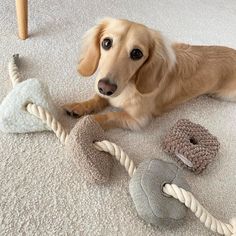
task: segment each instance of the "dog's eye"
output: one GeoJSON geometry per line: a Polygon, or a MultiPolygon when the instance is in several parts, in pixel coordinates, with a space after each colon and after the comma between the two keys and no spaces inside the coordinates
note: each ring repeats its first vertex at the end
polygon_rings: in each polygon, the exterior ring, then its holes
{"type": "Polygon", "coordinates": [[[112,47],[112,39],[110,38],[106,38],[102,41],[102,45],[103,49],[108,50],[112,47]]]}
{"type": "Polygon", "coordinates": [[[141,50],[139,49],[133,49],[130,54],[131,59],[134,60],[138,60],[142,58],[143,54],[141,50]]]}

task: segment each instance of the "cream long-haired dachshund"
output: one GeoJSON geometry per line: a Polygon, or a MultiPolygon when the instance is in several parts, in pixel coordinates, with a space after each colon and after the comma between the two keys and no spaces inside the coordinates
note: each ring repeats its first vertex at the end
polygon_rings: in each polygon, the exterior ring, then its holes
{"type": "Polygon", "coordinates": [[[195,46],[179,43],[169,44],[160,32],[153,30],[143,25],[126,20],[106,18],[86,33],[79,63],[77,68],[79,73],[83,76],[92,76],[97,70],[98,72],[95,83],[95,89],[97,94],[91,99],[85,102],[68,104],[63,107],[71,116],[81,116],[87,114],[96,113],[101,111],[109,105],[120,108],[122,111],[114,112],[108,112],[104,114],[93,114],[94,119],[105,129],[118,127],[131,129],[135,130],[147,125],[152,118],[160,115],[174,108],[178,105],[200,95],[207,94],[230,101],[236,101],[236,50],[230,48],[219,46],[195,46]]]}

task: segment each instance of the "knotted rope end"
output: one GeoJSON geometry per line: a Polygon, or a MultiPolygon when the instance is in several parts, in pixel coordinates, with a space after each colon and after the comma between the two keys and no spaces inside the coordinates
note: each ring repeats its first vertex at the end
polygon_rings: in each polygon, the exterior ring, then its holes
{"type": "Polygon", "coordinates": [[[13,58],[16,63],[18,62],[19,58],[19,54],[13,54],[13,58]]]}

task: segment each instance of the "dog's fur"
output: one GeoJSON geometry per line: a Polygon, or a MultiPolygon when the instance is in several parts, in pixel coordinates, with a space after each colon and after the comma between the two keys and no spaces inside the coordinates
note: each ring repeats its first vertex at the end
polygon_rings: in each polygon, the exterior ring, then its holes
{"type": "Polygon", "coordinates": [[[95,84],[95,89],[97,93],[92,99],[85,102],[68,104],[64,106],[68,113],[81,116],[87,114],[98,112],[110,105],[123,109],[118,112],[108,112],[104,114],[94,114],[94,118],[100,123],[103,128],[112,128],[117,127],[133,129],[137,129],[146,125],[152,117],[158,116],[182,103],[200,95],[207,94],[227,100],[232,101],[236,101],[236,50],[230,48],[219,46],[193,46],[179,43],[171,44],[164,38],[160,32],[151,29],[143,25],[126,20],[119,20],[110,18],[106,18],[86,33],[84,40],[81,56],[78,67],[78,72],[84,76],[90,76],[98,70],[97,78],[95,84]],[[105,77],[111,78],[117,85],[117,91],[111,96],[105,96],[100,94],[97,88],[98,81],[105,77]],[[140,60],[134,61],[129,57],[129,53],[134,48],[138,48],[143,52],[143,56],[140,60]],[[113,39],[113,44],[111,49],[107,51],[101,47],[101,42],[105,37],[109,37],[113,39]]]}

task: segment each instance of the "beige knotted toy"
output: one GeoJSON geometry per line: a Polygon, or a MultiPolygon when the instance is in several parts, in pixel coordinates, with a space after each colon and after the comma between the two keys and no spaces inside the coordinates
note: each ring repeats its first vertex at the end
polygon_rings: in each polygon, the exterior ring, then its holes
{"type": "Polygon", "coordinates": [[[192,122],[186,119],[181,119],[173,126],[164,138],[161,145],[164,151],[171,155],[178,163],[186,167],[192,171],[198,174],[202,172],[207,166],[216,156],[219,150],[220,144],[215,136],[214,136],[206,129],[200,125],[192,122]]]}

